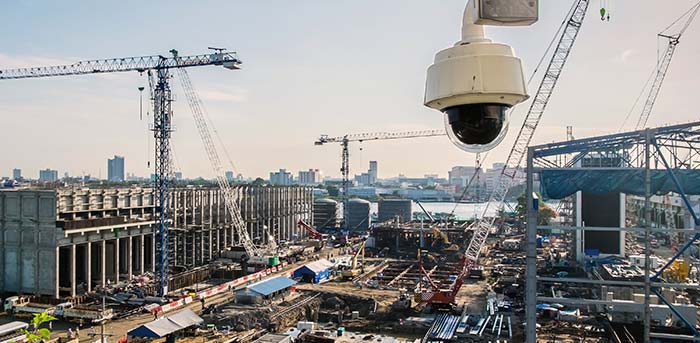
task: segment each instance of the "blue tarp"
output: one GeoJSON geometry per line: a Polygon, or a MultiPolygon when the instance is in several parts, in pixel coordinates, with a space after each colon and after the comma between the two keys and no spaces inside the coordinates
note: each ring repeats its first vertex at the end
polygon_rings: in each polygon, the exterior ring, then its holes
{"type": "Polygon", "coordinates": [[[305,280],[310,281],[317,284],[322,282],[326,280],[330,277],[330,269],[334,264],[324,259],[322,259],[317,261],[309,263],[295,270],[293,274],[293,278],[299,278],[305,280]]]}
{"type": "MultiPolygon", "coordinates": [[[[570,170],[562,169],[543,169],[541,176],[541,192],[544,197],[552,199],[561,199],[581,191],[596,194],[602,194],[617,192],[644,196],[645,192],[645,169],[622,169],[618,170],[612,169],[599,170],[593,169],[588,170],[574,169],[570,170]]],[[[665,194],[669,192],[680,193],[666,170],[651,170],[651,194],[665,194]]],[[[700,195],[700,170],[684,169],[674,171],[686,195],[700,195]]]]}
{"type": "Polygon", "coordinates": [[[283,276],[279,276],[260,282],[251,285],[247,287],[247,289],[256,293],[266,296],[276,292],[290,287],[296,284],[296,281],[283,276]]]}

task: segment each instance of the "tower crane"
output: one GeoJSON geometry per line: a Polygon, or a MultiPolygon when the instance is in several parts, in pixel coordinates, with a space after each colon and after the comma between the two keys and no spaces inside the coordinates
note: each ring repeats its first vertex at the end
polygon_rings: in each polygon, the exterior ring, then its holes
{"type": "Polygon", "coordinates": [[[336,137],[330,137],[327,135],[322,135],[314,144],[318,146],[330,143],[340,143],[342,147],[342,164],[340,170],[342,174],[343,209],[343,228],[349,232],[349,220],[348,216],[349,198],[348,194],[350,181],[349,180],[349,151],[348,147],[350,142],[359,142],[379,140],[385,140],[402,139],[441,136],[447,135],[444,130],[423,130],[421,131],[395,132],[380,132],[370,133],[348,134],[336,137]]]}
{"type": "Polygon", "coordinates": [[[168,291],[169,272],[168,267],[168,234],[169,214],[167,208],[169,200],[169,189],[172,182],[172,159],[170,139],[173,130],[171,104],[173,100],[170,84],[173,69],[179,69],[200,66],[218,65],[233,70],[240,69],[241,62],[235,53],[218,48],[210,48],[214,52],[207,54],[184,56],[177,56],[177,50],[171,50],[173,57],[167,57],[160,55],[80,61],[72,64],[40,67],[34,67],[0,70],[0,80],[5,80],[50,77],[95,74],[133,71],[155,73],[155,77],[150,79],[153,105],[154,120],[152,130],[155,141],[155,183],[154,187],[156,195],[156,249],[157,253],[156,274],[159,295],[164,296],[168,291]]]}
{"type": "Polygon", "coordinates": [[[700,2],[691,7],[687,12],[668,27],[665,31],[676,23],[682,18],[688,16],[678,33],[670,35],[664,34],[664,32],[659,33],[657,37],[667,39],[668,41],[666,48],[660,60],[657,61],[656,74],[640,116],[636,125],[635,130],[643,129],[647,123],[662,85],[668,70],[670,63],[681,37],[695,17],[700,9],[700,2]]]}
{"type": "Polygon", "coordinates": [[[508,190],[513,184],[529,145],[540,120],[548,103],[579,32],[591,0],[576,0],[565,21],[564,28],[538,89],[532,101],[516,139],[500,174],[497,179],[495,188],[483,209],[481,218],[473,226],[473,235],[465,253],[465,261],[460,275],[450,289],[438,289],[424,290],[421,296],[422,302],[442,304],[453,302],[463,282],[463,278],[469,276],[470,272],[476,265],[482,248],[495,221],[495,217],[487,217],[488,210],[493,207],[502,208],[508,190]]]}

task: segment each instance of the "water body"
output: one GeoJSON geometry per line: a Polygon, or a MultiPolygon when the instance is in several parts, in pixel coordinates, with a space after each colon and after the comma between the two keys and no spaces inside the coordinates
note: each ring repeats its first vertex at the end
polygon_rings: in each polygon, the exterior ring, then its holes
{"type": "MultiPolygon", "coordinates": [[[[478,218],[482,216],[486,203],[466,203],[444,202],[422,202],[423,207],[432,214],[437,213],[452,213],[453,209],[457,219],[469,219],[478,218]]],[[[496,206],[491,206],[485,216],[495,216],[497,211],[496,206]]],[[[378,203],[372,201],[371,206],[371,213],[378,213],[378,203]]],[[[422,211],[416,202],[412,202],[412,212],[422,212],[422,211]]],[[[516,204],[514,203],[509,203],[514,209],[516,204]]],[[[505,210],[509,211],[508,206],[505,210]]]]}

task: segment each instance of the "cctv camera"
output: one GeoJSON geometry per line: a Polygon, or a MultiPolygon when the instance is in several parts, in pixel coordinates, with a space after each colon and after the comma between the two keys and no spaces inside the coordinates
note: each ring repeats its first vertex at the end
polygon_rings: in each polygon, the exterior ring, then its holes
{"type": "Polygon", "coordinates": [[[462,40],[453,46],[437,53],[433,65],[428,68],[425,95],[425,105],[443,112],[446,130],[451,141],[463,150],[471,152],[482,152],[492,149],[504,139],[508,129],[508,110],[512,107],[528,98],[521,60],[515,56],[511,47],[505,44],[495,43],[484,37],[483,26],[474,24],[473,14],[477,13],[476,2],[471,1],[466,7],[462,32],[462,40]]]}

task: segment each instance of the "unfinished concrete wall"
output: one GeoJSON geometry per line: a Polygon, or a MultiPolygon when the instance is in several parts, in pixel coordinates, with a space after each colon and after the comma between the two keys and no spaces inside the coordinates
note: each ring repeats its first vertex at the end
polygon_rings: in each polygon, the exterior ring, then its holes
{"type": "MultiPolygon", "coordinates": [[[[108,189],[0,190],[0,293],[17,293],[51,295],[57,297],[74,296],[89,292],[101,285],[127,280],[136,275],[154,271],[155,265],[155,214],[153,190],[148,188],[114,188],[108,189]]],[[[204,264],[218,257],[220,251],[238,243],[239,238],[231,224],[231,217],[225,208],[221,190],[211,187],[188,187],[173,190],[170,199],[170,259],[173,274],[204,264]]],[[[268,243],[267,232],[271,232],[276,240],[290,240],[300,233],[295,221],[299,219],[310,220],[313,200],[312,188],[306,187],[257,187],[242,185],[233,187],[249,234],[263,244],[268,243]]]]}
{"type": "Polygon", "coordinates": [[[55,191],[35,190],[10,190],[0,192],[0,269],[0,291],[6,292],[50,294],[55,286],[55,271],[57,255],[56,242],[59,232],[56,227],[56,195],[55,191]]]}

